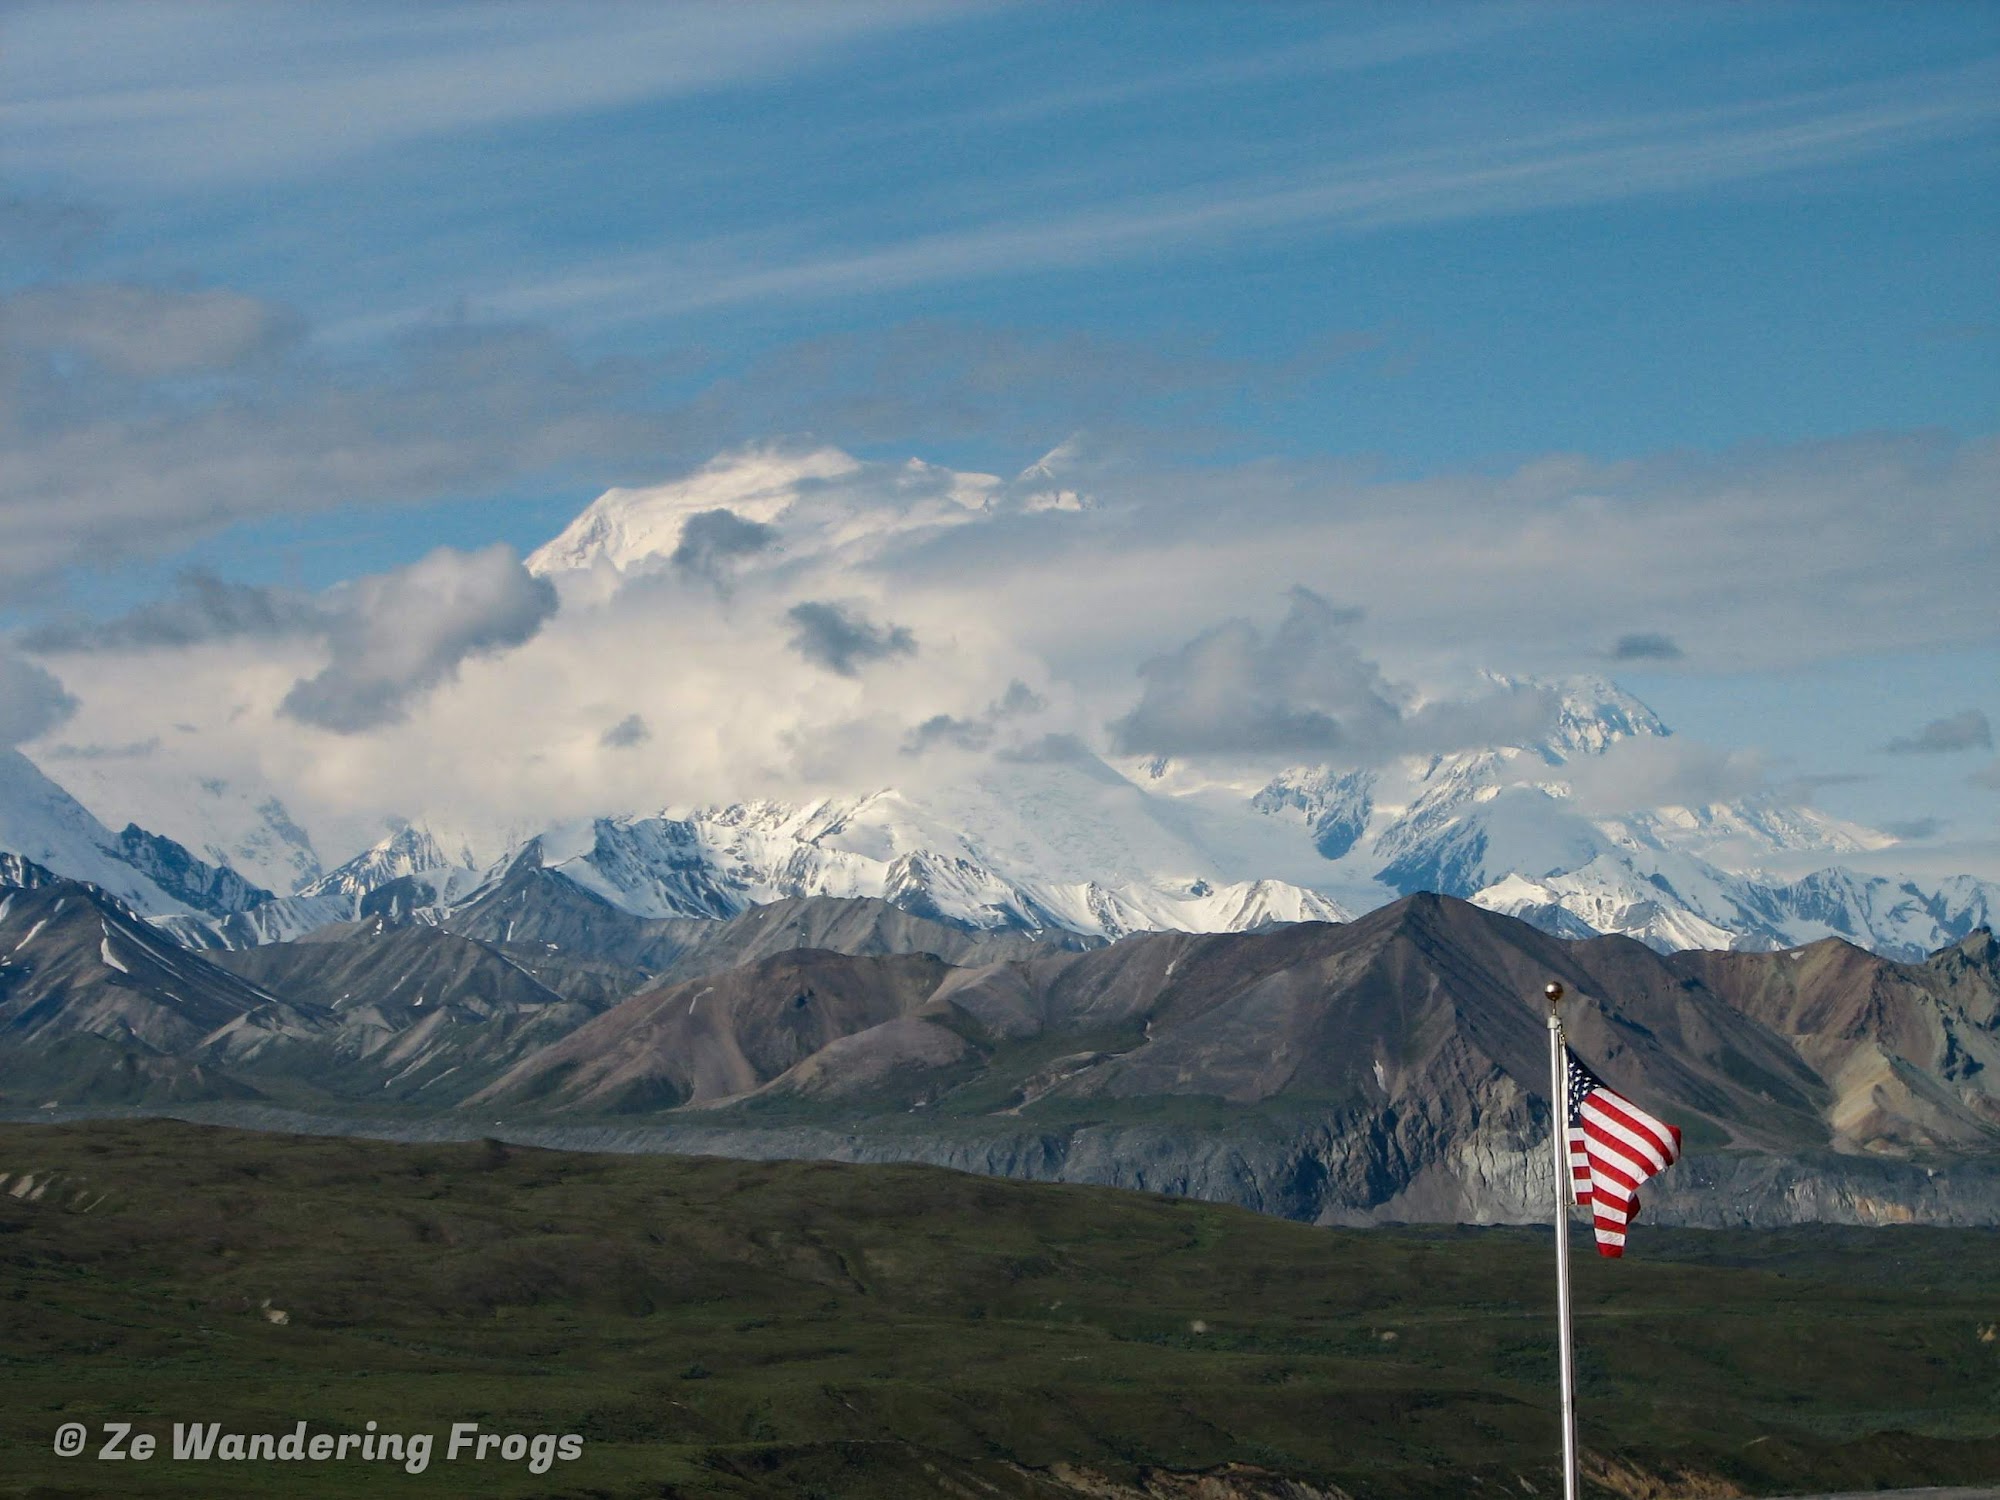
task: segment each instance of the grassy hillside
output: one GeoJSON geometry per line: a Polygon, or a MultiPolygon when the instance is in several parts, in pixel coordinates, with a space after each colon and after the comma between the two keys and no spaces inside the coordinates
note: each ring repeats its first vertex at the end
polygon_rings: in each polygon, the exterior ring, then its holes
{"type": "MultiPolygon", "coordinates": [[[[1206,1203],[967,1177],[927,1168],[573,1155],[480,1144],[428,1146],[269,1136],[153,1121],[0,1131],[0,1495],[389,1495],[1194,1497],[1256,1495],[1446,1496],[1550,1491],[1554,1434],[1550,1240],[1530,1230],[1324,1231],[1206,1203]],[[439,1442],[427,1472],[410,1476],[391,1463],[110,1463],[51,1454],[58,1423],[112,1419],[166,1436],[177,1419],[251,1432],[431,1431],[439,1442]],[[494,1433],[580,1434],[583,1456],[538,1476],[524,1462],[444,1460],[454,1420],[494,1433]]],[[[1601,1494],[1655,1497],[1980,1481],[2000,1474],[2000,1234],[1976,1231],[1806,1229],[1762,1234],[1651,1230],[1641,1224],[1626,1262],[1577,1261],[1583,1440],[1601,1494]]]]}

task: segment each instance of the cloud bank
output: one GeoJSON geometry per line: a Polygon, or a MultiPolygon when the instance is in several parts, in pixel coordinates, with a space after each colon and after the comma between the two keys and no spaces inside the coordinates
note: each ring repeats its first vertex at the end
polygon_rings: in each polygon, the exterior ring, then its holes
{"type": "Polygon", "coordinates": [[[1769,768],[1764,756],[1754,751],[1729,750],[1676,738],[1636,737],[1616,742],[1601,757],[1578,757],[1563,769],[1579,808],[1588,812],[1617,815],[1660,806],[1703,808],[1771,791],[1769,768]]]}
{"type": "Polygon", "coordinates": [[[228,369],[277,354],[300,339],[305,325],[296,313],[268,302],[223,289],[169,292],[132,284],[83,283],[30,287],[0,302],[0,336],[19,349],[42,355],[78,354],[109,374],[146,379],[228,369]]]}
{"type": "MultiPolygon", "coordinates": [[[[1373,765],[1398,755],[1537,740],[1552,727],[1549,695],[1507,682],[1589,669],[1637,613],[1709,661],[1819,659],[1905,629],[1932,641],[1990,627],[1986,578],[1957,560],[1991,545],[1973,528],[1919,596],[1863,582],[1911,528],[1873,505],[1886,492],[1943,526],[1980,509],[1988,446],[1906,438],[1714,458],[1602,465],[1558,455],[1501,475],[1390,482],[1323,470],[1247,466],[1201,477],[1100,462],[1075,508],[1018,505],[1033,485],[904,462],[769,447],[721,456],[682,483],[626,496],[660,510],[641,531],[582,528],[578,550],[537,578],[505,547],[439,554],[311,597],[190,574],[168,595],[107,622],[58,622],[31,635],[80,706],[66,741],[107,746],[159,741],[149,765],[234,765],[308,820],[454,814],[469,824],[536,823],[595,813],[765,796],[792,799],[965,774],[969,763],[1165,756],[1253,765],[1373,765]],[[1680,556],[1672,538],[1711,531],[1723,513],[1745,536],[1788,525],[1790,546],[1680,556]],[[644,533],[659,550],[609,567],[585,543],[627,548],[644,533]],[[1823,522],[1826,511],[1852,516],[1866,539],[1823,522]],[[754,493],[754,517],[716,497],[754,493]],[[157,696],[165,671],[178,683],[171,706],[157,696]]],[[[1587,810],[1725,801],[1810,772],[1677,740],[1620,749],[1578,776],[1587,810]]]]}
{"type": "Polygon", "coordinates": [[[1684,654],[1670,636],[1654,632],[1623,634],[1615,644],[1610,654],[1612,660],[1621,662],[1642,661],[1672,661],[1681,659],[1684,654]]]}
{"type": "Polygon", "coordinates": [[[1139,702],[1110,726],[1112,746],[1122,754],[1173,756],[1226,755],[1325,758],[1366,765],[1400,754],[1533,739],[1553,727],[1554,701],[1540,689],[1506,687],[1471,700],[1417,704],[1411,691],[1389,683],[1376,663],[1364,657],[1349,636],[1360,612],[1336,607],[1308,589],[1294,587],[1284,619],[1268,636],[1246,619],[1211,627],[1170,653],[1151,658],[1138,669],[1143,685],[1139,702]]]}
{"type": "Polygon", "coordinates": [[[558,607],[555,590],[547,581],[529,575],[512,549],[497,543],[472,554],[441,547],[403,571],[358,580],[340,592],[328,634],[331,659],[315,676],[297,682],[281,702],[281,712],[299,721],[346,735],[404,720],[412,700],[453,677],[467,658],[494,654],[529,640],[558,607]]]}
{"type": "Polygon", "coordinates": [[[633,748],[647,743],[652,737],[651,729],[643,717],[635,713],[627,715],[616,724],[604,731],[600,738],[600,743],[604,748],[619,749],[633,748]]]}
{"type": "Polygon", "coordinates": [[[50,654],[171,649],[242,638],[267,639],[323,633],[332,617],[322,604],[299,593],[229,582],[201,569],[181,574],[173,597],[141,605],[111,620],[58,622],[26,632],[20,643],[31,651],[50,654]]]}
{"type": "Polygon", "coordinates": [[[770,546],[778,535],[773,527],[745,518],[727,508],[717,508],[694,513],[683,523],[678,542],[669,560],[673,567],[720,585],[732,564],[770,546]]]}

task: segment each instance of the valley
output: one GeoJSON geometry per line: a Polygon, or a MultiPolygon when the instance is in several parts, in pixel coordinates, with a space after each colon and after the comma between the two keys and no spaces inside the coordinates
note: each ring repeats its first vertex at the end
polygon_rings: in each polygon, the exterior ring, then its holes
{"type": "MultiPolygon", "coordinates": [[[[255,1134],[156,1121],[0,1129],[0,1495],[100,1494],[99,1464],[50,1454],[58,1422],[123,1420],[162,1438],[162,1457],[119,1469],[117,1494],[230,1496],[269,1493],[270,1465],[174,1462],[165,1453],[174,1421],[220,1422],[227,1431],[435,1432],[441,1437],[427,1472],[359,1462],[281,1465],[286,1494],[659,1495],[682,1500],[983,1494],[1022,1500],[1440,1500],[1551,1487],[1554,1384],[1547,1229],[1321,1230],[1216,1205],[1098,1189],[1001,1182],[928,1168],[589,1155],[481,1143],[412,1145],[255,1134]],[[492,1431],[576,1433],[581,1456],[536,1476],[520,1463],[445,1461],[443,1435],[458,1420],[492,1431]]],[[[1634,1259],[1577,1264],[1583,1467],[1591,1500],[1694,1493],[1731,1497],[1981,1481],[2000,1471],[1992,1230],[1809,1228],[1761,1233],[1652,1227],[1634,1259]]]]}

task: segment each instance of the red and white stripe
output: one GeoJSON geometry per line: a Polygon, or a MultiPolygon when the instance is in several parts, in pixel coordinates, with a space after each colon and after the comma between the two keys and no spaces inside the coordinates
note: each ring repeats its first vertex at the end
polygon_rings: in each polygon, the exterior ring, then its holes
{"type": "Polygon", "coordinates": [[[1573,1125],[1569,1127],[1567,1133],[1574,1202],[1580,1206],[1589,1206],[1591,1202],[1591,1173],[1581,1128],[1573,1125]]]}
{"type": "Polygon", "coordinates": [[[1680,1129],[1658,1120],[1600,1083],[1584,1092],[1568,1132],[1573,1191],[1579,1204],[1591,1207],[1599,1254],[1614,1257],[1622,1255],[1627,1225],[1638,1209],[1637,1187],[1680,1157],[1680,1129]]]}

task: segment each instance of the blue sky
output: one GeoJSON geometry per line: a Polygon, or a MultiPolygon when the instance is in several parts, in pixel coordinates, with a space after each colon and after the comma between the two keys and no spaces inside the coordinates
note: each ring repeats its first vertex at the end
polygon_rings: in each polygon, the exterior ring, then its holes
{"type": "MultiPolygon", "coordinates": [[[[1412,485],[1483,513],[1551,463],[1572,463],[1641,521],[1656,506],[1679,585],[1620,618],[1615,587],[1583,589],[1572,631],[1366,598],[1382,660],[1421,674],[1469,635],[1499,671],[1614,670],[1688,735],[1758,752],[1834,812],[1915,829],[1909,861],[2000,868],[2000,792],[1966,780],[1993,763],[1993,748],[1888,755],[1880,746],[1969,709],[2000,720],[2000,611],[1978,581],[1994,557],[1993,428],[2000,383],[2000,6],[1465,7],[835,4],[712,6],[23,5],[0,9],[0,272],[17,344],[54,363],[12,383],[15,482],[0,480],[13,622],[116,613],[166,592],[189,565],[247,584],[313,588],[408,565],[437,545],[535,547],[607,484],[661,481],[745,441],[831,442],[859,455],[1007,474],[1082,431],[1103,490],[1227,506],[1231,482],[1405,505],[1412,485]],[[178,299],[165,357],[78,342],[110,286],[178,299]],[[1863,482],[1825,508],[1786,501],[1786,530],[1754,519],[1773,488],[1863,482]],[[1702,546],[1729,558],[1735,596],[1769,590],[1742,611],[1700,583],[1702,546]],[[1617,639],[1658,633],[1681,654],[1606,665],[1617,639]],[[1860,588],[1840,542],[1881,556],[1880,588],[1860,588]],[[1715,524],[1689,520],[1691,485],[1715,524]]],[[[1559,613],[1573,570],[1640,567],[1556,548],[1520,560],[1519,591],[1559,613]]],[[[1290,581],[1280,513],[1244,502],[1246,524],[1274,530],[1269,596],[1217,602],[1274,618],[1290,581]]]]}

